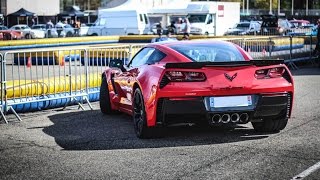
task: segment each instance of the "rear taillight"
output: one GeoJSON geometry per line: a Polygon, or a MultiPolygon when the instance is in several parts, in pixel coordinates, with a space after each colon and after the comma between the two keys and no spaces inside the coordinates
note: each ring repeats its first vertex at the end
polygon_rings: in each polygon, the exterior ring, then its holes
{"type": "Polygon", "coordinates": [[[264,69],[256,70],[255,75],[256,78],[258,79],[262,79],[273,78],[282,77],[285,71],[286,70],[282,67],[275,67],[277,68],[264,69]]]}
{"type": "Polygon", "coordinates": [[[196,72],[178,71],[167,71],[165,74],[165,76],[170,80],[168,81],[177,82],[198,82],[205,81],[206,79],[206,77],[204,73],[200,72],[196,72]]]}

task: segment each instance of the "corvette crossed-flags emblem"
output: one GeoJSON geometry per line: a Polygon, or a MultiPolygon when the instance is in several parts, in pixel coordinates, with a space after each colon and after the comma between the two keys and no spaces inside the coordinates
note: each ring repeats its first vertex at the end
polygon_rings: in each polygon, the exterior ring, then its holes
{"type": "Polygon", "coordinates": [[[233,78],[234,80],[237,76],[237,73],[233,74],[235,75],[230,76],[229,74],[225,73],[224,74],[227,80],[228,78],[229,81],[233,81],[233,78]]]}

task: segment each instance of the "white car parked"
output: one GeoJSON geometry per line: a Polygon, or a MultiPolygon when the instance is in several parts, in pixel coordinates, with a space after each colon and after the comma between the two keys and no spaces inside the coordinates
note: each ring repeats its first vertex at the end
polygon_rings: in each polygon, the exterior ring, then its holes
{"type": "Polygon", "coordinates": [[[15,25],[10,28],[10,30],[14,30],[23,32],[22,33],[22,35],[25,39],[29,39],[44,38],[45,36],[45,32],[41,31],[43,30],[31,29],[28,25],[22,24],[18,24],[20,25],[15,25]]]}

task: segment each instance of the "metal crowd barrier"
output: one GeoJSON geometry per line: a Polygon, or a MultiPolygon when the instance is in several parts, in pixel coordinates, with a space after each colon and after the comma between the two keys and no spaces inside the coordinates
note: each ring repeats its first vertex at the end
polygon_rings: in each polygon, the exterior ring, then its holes
{"type": "Polygon", "coordinates": [[[114,60],[121,60],[126,64],[135,53],[145,45],[120,45],[118,46],[107,46],[93,47],[86,49],[70,48],[67,50],[60,48],[40,50],[23,50],[7,51],[4,55],[0,54],[1,66],[1,116],[7,124],[5,114],[11,112],[21,121],[21,117],[17,113],[29,111],[34,111],[64,106],[63,109],[68,105],[75,104],[79,105],[79,108],[84,109],[83,104],[86,102],[91,110],[92,108],[90,101],[97,101],[99,98],[99,90],[101,82],[101,74],[110,63],[114,60]]]}
{"type": "Polygon", "coordinates": [[[246,50],[253,58],[258,59],[267,59],[276,58],[285,59],[285,62],[293,69],[298,69],[298,66],[296,66],[295,62],[304,60],[308,60],[312,65],[316,64],[312,53],[315,48],[316,37],[311,35],[301,35],[299,36],[285,36],[265,37],[255,38],[257,37],[243,38],[237,38],[228,40],[226,41],[232,42],[238,45],[246,50]]]}

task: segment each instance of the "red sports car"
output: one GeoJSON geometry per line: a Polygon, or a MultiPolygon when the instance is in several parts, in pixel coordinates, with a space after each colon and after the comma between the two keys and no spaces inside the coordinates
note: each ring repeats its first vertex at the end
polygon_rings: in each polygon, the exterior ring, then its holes
{"type": "Polygon", "coordinates": [[[102,75],[102,82],[100,90],[100,107],[103,114],[110,114],[120,111],[132,115],[136,135],[140,138],[153,137],[155,128],[161,131],[160,127],[182,122],[223,126],[241,124],[251,122],[256,131],[265,132],[277,132],[284,129],[291,114],[294,89],[292,76],[286,65],[280,60],[253,60],[245,51],[235,44],[223,41],[208,40],[204,41],[175,41],[150,44],[140,50],[126,66],[111,67],[107,68],[102,75]]]}

